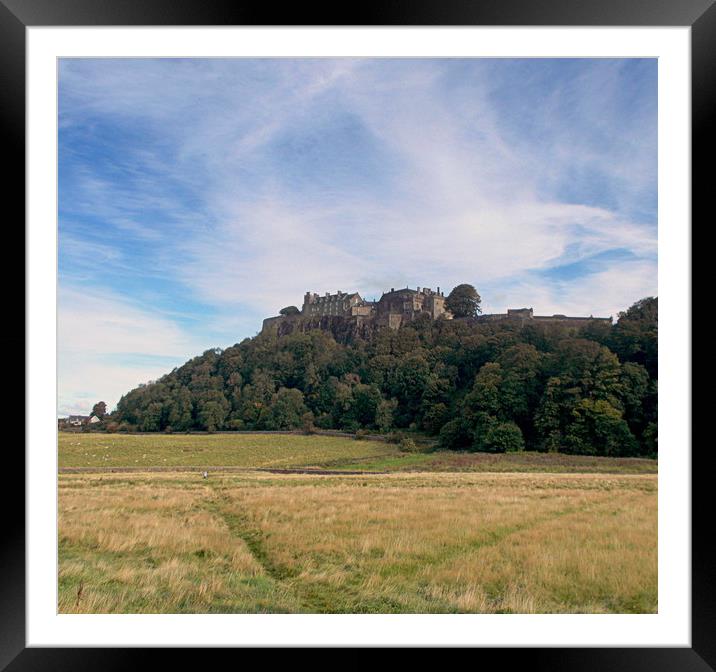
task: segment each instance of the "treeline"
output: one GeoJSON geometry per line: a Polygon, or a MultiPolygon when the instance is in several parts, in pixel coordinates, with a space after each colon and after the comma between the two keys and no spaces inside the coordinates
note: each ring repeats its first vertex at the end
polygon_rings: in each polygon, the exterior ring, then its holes
{"type": "Polygon", "coordinates": [[[329,429],[381,431],[415,430],[436,436],[444,448],[500,452],[524,449],[598,455],[622,456],[657,455],[657,298],[646,298],[624,311],[614,325],[593,321],[578,329],[552,324],[481,323],[474,320],[442,320],[420,319],[395,331],[383,329],[371,339],[340,343],[323,330],[280,337],[264,333],[223,350],[209,350],[153,383],[139,387],[126,394],[104,424],[111,430],[141,431],[329,429]]]}

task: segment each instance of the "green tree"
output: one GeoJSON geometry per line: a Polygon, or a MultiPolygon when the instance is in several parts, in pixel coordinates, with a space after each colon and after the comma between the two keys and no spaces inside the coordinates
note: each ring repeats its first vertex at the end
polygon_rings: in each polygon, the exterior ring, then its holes
{"type": "Polygon", "coordinates": [[[104,418],[107,413],[107,405],[103,400],[94,404],[90,417],[94,416],[101,420],[104,418]]]}
{"type": "Polygon", "coordinates": [[[167,422],[174,430],[181,431],[185,431],[191,428],[193,423],[192,413],[193,407],[191,393],[188,388],[179,385],[178,389],[175,389],[167,404],[167,422]]]}
{"type": "Polygon", "coordinates": [[[644,454],[656,457],[658,452],[658,427],[656,422],[650,422],[645,429],[643,434],[644,454]]]}
{"type": "Polygon", "coordinates": [[[445,449],[462,450],[469,447],[473,441],[473,435],[471,426],[464,418],[460,417],[449,421],[441,428],[439,435],[439,446],[445,449]]]}
{"type": "Polygon", "coordinates": [[[573,421],[569,426],[565,438],[565,452],[580,454],[607,456],[623,456],[636,454],[638,448],[636,440],[630,431],[627,423],[623,420],[621,412],[604,399],[581,399],[572,411],[573,421]]]}
{"type": "Polygon", "coordinates": [[[467,284],[460,284],[453,289],[445,300],[445,307],[457,318],[474,317],[481,312],[481,298],[474,286],[467,284]]]}
{"type": "Polygon", "coordinates": [[[635,436],[641,435],[648,420],[647,414],[649,409],[645,407],[645,400],[650,390],[650,381],[648,373],[644,366],[631,362],[627,362],[622,365],[621,372],[621,399],[624,410],[624,416],[635,436]]]}
{"type": "Polygon", "coordinates": [[[513,422],[495,422],[490,425],[485,434],[483,439],[479,442],[480,449],[489,452],[501,453],[508,452],[514,452],[524,450],[525,445],[522,432],[517,424],[513,422]]]}
{"type": "Polygon", "coordinates": [[[430,405],[425,411],[423,415],[423,429],[430,434],[435,435],[439,433],[443,425],[447,422],[449,415],[449,410],[445,403],[438,402],[430,405]]]}
{"type": "Polygon", "coordinates": [[[618,358],[606,347],[585,339],[567,339],[560,343],[553,359],[553,368],[566,388],[574,388],[574,392],[582,397],[608,400],[613,405],[618,407],[621,394],[621,367],[618,358]]]}
{"type": "Polygon", "coordinates": [[[140,426],[141,431],[150,432],[159,431],[163,429],[162,422],[163,405],[159,402],[155,401],[150,403],[149,403],[142,415],[140,426]]]}
{"type": "Polygon", "coordinates": [[[283,316],[292,315],[299,315],[301,311],[295,306],[291,305],[283,308],[279,311],[280,315],[285,315],[283,316]]]}
{"type": "Polygon", "coordinates": [[[230,410],[230,403],[220,391],[216,390],[209,390],[198,405],[198,419],[201,427],[206,430],[212,432],[222,428],[230,410]]]}
{"type": "Polygon", "coordinates": [[[471,391],[465,398],[463,405],[463,410],[466,420],[474,425],[480,415],[485,414],[495,417],[501,414],[502,409],[500,388],[503,381],[501,364],[494,362],[489,362],[482,367],[476,377],[471,391]]]}
{"type": "Polygon", "coordinates": [[[652,378],[656,378],[658,374],[658,299],[654,297],[648,297],[637,302],[624,312],[619,313],[618,320],[611,333],[608,343],[609,347],[624,362],[628,361],[643,365],[647,370],[652,378]]]}
{"type": "Polygon", "coordinates": [[[304,402],[304,397],[301,391],[297,389],[280,388],[273,397],[266,421],[266,428],[273,430],[282,430],[300,428],[304,422],[304,415],[309,412],[304,402]]]}
{"type": "Polygon", "coordinates": [[[566,403],[562,380],[557,377],[552,377],[548,381],[534,420],[535,428],[539,437],[537,448],[542,451],[555,452],[561,450],[563,431],[567,423],[566,417],[572,407],[566,403]]]}
{"type": "Polygon", "coordinates": [[[398,403],[396,399],[380,400],[380,402],[376,411],[375,422],[376,425],[381,432],[388,432],[393,427],[394,417],[394,413],[398,403]]]}
{"type": "Polygon", "coordinates": [[[224,350],[210,349],[152,383],[141,385],[122,396],[111,418],[118,428],[154,431],[227,428],[241,430],[302,427],[307,414],[318,427],[356,430],[375,427],[385,432],[412,426],[437,435],[442,446],[458,449],[500,450],[520,443],[507,441],[517,425],[527,449],[623,455],[656,455],[658,418],[657,343],[657,299],[645,299],[623,312],[615,326],[605,322],[586,323],[581,329],[540,322],[521,327],[513,322],[466,320],[420,320],[395,330],[347,324],[329,332],[297,323],[295,332],[281,337],[269,333],[246,339],[224,350]]]}

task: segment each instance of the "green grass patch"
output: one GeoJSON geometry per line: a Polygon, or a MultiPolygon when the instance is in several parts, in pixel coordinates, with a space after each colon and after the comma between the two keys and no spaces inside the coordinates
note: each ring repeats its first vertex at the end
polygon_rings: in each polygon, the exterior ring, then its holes
{"type": "Polygon", "coordinates": [[[337,464],[377,459],[387,455],[398,454],[398,447],[383,442],[366,440],[356,441],[350,438],[312,435],[257,434],[172,435],[76,434],[59,433],[59,467],[121,467],[226,466],[250,468],[286,468],[337,464]]]}

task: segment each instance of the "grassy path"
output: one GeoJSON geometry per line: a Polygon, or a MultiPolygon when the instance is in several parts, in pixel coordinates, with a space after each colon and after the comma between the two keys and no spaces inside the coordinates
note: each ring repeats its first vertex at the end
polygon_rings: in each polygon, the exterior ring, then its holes
{"type": "MultiPolygon", "coordinates": [[[[331,613],[335,606],[345,600],[347,587],[343,586],[340,592],[328,583],[314,584],[302,584],[296,571],[275,561],[267,549],[263,532],[257,527],[253,525],[250,517],[230,509],[232,502],[224,487],[213,487],[214,495],[205,502],[207,511],[223,520],[231,534],[238,540],[244,543],[267,576],[283,590],[292,595],[299,608],[299,613],[331,613]]],[[[358,597],[357,591],[351,591],[354,597],[358,597]]]]}

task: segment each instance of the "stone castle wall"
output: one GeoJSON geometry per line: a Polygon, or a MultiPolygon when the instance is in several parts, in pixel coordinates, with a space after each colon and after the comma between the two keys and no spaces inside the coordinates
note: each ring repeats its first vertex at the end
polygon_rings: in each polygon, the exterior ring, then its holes
{"type": "MultiPolygon", "coordinates": [[[[347,293],[340,291],[334,294],[327,293],[322,296],[308,291],[305,295],[301,314],[270,317],[263,321],[262,333],[274,332],[279,335],[318,328],[334,332],[347,331],[354,334],[366,334],[378,327],[398,328],[427,313],[432,319],[452,319],[452,315],[445,309],[445,297],[438,286],[437,291],[423,287],[416,290],[407,287],[399,289],[391,288],[390,292],[385,292],[377,302],[366,301],[357,293],[347,293]]],[[[581,327],[593,320],[611,323],[613,318],[577,317],[561,315],[535,316],[532,308],[508,309],[506,313],[478,315],[476,322],[495,322],[508,321],[522,326],[532,323],[553,323],[571,327],[581,327]]]]}

